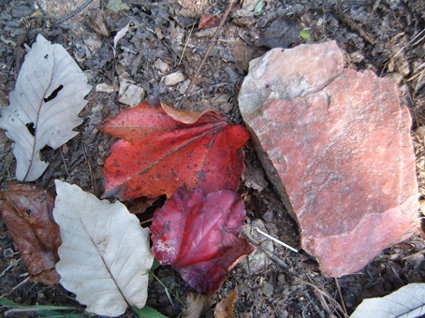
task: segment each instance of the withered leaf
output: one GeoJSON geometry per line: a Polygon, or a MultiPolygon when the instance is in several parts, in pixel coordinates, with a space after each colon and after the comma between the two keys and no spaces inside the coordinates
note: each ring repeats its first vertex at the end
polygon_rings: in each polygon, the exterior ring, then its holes
{"type": "Polygon", "coordinates": [[[17,247],[33,281],[39,281],[48,285],[52,285],[59,282],[60,277],[55,268],[55,264],[59,259],[57,250],[61,242],[60,233],[58,225],[53,221],[52,212],[54,205],[54,197],[44,189],[34,186],[22,184],[9,183],[7,189],[0,192],[0,209],[2,218],[8,229],[17,247]]]}

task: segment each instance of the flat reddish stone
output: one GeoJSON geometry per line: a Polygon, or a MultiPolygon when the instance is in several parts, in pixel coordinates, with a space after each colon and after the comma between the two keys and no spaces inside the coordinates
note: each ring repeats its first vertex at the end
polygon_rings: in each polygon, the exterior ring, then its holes
{"type": "Polygon", "coordinates": [[[283,100],[267,101],[256,111],[243,112],[245,121],[250,128],[258,151],[271,179],[290,211],[294,213],[300,225],[302,248],[316,257],[323,273],[328,276],[337,277],[355,272],[365,266],[385,248],[396,242],[406,239],[417,225],[418,195],[413,147],[410,135],[411,118],[406,106],[400,105],[397,87],[390,80],[379,78],[370,71],[362,73],[347,69],[323,90],[287,101],[283,100]]]}
{"type": "Polygon", "coordinates": [[[304,44],[291,49],[284,49],[278,48],[268,51],[265,55],[250,62],[249,73],[245,78],[239,96],[239,103],[243,117],[260,108],[263,103],[268,99],[278,100],[279,99],[289,100],[295,97],[304,95],[315,92],[322,89],[343,72],[343,57],[335,41],[330,41],[324,43],[309,45],[304,44]]]}

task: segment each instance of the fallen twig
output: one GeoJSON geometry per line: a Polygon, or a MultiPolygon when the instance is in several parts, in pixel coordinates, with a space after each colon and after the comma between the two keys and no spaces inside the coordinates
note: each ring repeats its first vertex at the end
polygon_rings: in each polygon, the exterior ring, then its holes
{"type": "Polygon", "coordinates": [[[262,231],[256,227],[254,227],[259,233],[271,240],[272,240],[277,243],[287,248],[296,253],[297,253],[300,251],[296,249],[279,240],[268,234],[262,231]]]}
{"type": "Polygon", "coordinates": [[[176,105],[176,109],[180,109],[186,101],[188,96],[190,93],[192,88],[195,84],[200,73],[205,63],[207,58],[211,52],[217,40],[225,21],[226,21],[227,17],[229,14],[231,9],[236,1],[237,0],[231,0],[221,20],[219,25],[218,26],[215,34],[212,40],[210,45],[207,50],[201,62],[196,71],[194,76],[191,80],[189,85],[186,91],[180,104],[176,105]]]}
{"type": "Polygon", "coordinates": [[[67,20],[71,18],[78,13],[88,6],[93,0],[87,0],[85,3],[78,8],[72,12],[68,14],[60,19],[54,22],[54,24],[58,25],[58,24],[62,23],[67,20]]]}
{"type": "MultiPolygon", "coordinates": [[[[246,235],[245,237],[253,244],[257,246],[261,250],[266,253],[268,257],[274,261],[282,268],[286,271],[286,273],[296,281],[304,285],[312,287],[316,291],[322,296],[328,300],[334,307],[334,308],[339,310],[345,317],[349,317],[344,311],[344,310],[338,302],[325,290],[321,287],[297,277],[297,273],[294,269],[290,269],[290,267],[286,264],[277,256],[272,252],[262,246],[258,246],[260,242],[257,242],[253,239],[246,235]]],[[[320,310],[317,306],[317,308],[313,305],[320,315],[320,310]]],[[[329,307],[328,310],[329,312],[333,312],[329,307]]]]}
{"type": "Polygon", "coordinates": [[[29,281],[30,277],[29,275],[28,277],[19,283],[10,290],[7,292],[1,295],[0,294],[0,298],[2,298],[8,295],[13,292],[17,289],[24,284],[29,281]]]}
{"type": "Polygon", "coordinates": [[[347,310],[345,304],[342,294],[339,284],[338,280],[336,277],[335,280],[336,285],[341,301],[342,306],[345,313],[346,314],[347,314],[347,310]]]}

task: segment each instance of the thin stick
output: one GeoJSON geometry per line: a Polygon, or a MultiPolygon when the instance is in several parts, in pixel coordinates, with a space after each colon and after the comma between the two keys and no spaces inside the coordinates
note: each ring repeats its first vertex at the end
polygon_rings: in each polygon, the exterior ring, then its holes
{"type": "Polygon", "coordinates": [[[88,164],[89,168],[90,174],[93,190],[94,193],[97,194],[95,183],[94,179],[95,180],[91,165],[89,160],[88,159],[86,152],[87,152],[86,147],[84,143],[82,143],[83,147],[83,153],[84,157],[88,164]]]}
{"type": "Polygon", "coordinates": [[[236,1],[237,0],[231,0],[222,18],[214,36],[209,47],[208,48],[201,62],[196,71],[194,76],[191,81],[189,85],[179,106],[175,107],[178,109],[186,102],[187,98],[190,93],[193,86],[197,82],[197,78],[199,75],[206,61],[207,57],[208,57],[217,41],[218,37],[230,11],[236,1]]]}
{"type": "Polygon", "coordinates": [[[345,304],[342,294],[339,284],[338,280],[336,277],[335,280],[337,288],[341,301],[342,306],[345,313],[346,314],[347,314],[347,310],[345,304]]]}
{"type": "Polygon", "coordinates": [[[320,309],[313,299],[312,298],[308,292],[309,291],[304,291],[303,293],[305,296],[310,302],[313,307],[319,315],[321,318],[325,318],[324,312],[320,310],[320,309]]]}
{"type": "Polygon", "coordinates": [[[16,260],[12,263],[5,269],[3,271],[0,275],[0,277],[4,276],[4,275],[9,269],[17,264],[21,259],[22,258],[20,258],[16,260]]]}
{"type": "MultiPolygon", "coordinates": [[[[267,256],[278,264],[282,268],[296,281],[304,285],[309,286],[319,293],[319,296],[326,298],[332,305],[342,313],[343,309],[341,306],[327,291],[316,285],[303,280],[303,279],[297,277],[297,272],[294,270],[290,270],[289,266],[284,263],[281,259],[272,252],[262,246],[258,246],[259,243],[255,240],[246,235],[246,238],[252,243],[257,246],[261,250],[265,252],[267,256]]],[[[348,316],[344,312],[344,316],[348,318],[348,316]]],[[[306,277],[311,279],[309,276],[306,277]]]]}
{"type": "Polygon", "coordinates": [[[254,227],[258,232],[271,240],[272,240],[277,243],[291,250],[296,253],[297,253],[300,251],[296,249],[277,239],[262,231],[256,227],[254,227]]]}
{"type": "Polygon", "coordinates": [[[408,44],[404,46],[394,55],[393,55],[392,59],[394,58],[400,53],[409,45],[425,32],[425,29],[422,30],[422,31],[415,36],[412,40],[407,43],[408,44]]]}
{"type": "Polygon", "coordinates": [[[271,259],[276,262],[279,266],[283,268],[294,276],[298,274],[293,270],[291,270],[289,266],[286,264],[277,256],[272,252],[263,246],[258,242],[252,238],[245,234],[246,239],[251,243],[256,246],[262,251],[271,259]]]}
{"type": "Polygon", "coordinates": [[[141,225],[151,222],[153,219],[154,218],[149,218],[151,219],[148,219],[144,221],[140,222],[140,226],[141,225]]]}
{"type": "Polygon", "coordinates": [[[88,6],[93,0],[87,0],[84,4],[72,12],[60,19],[54,22],[55,24],[59,24],[71,18],[78,13],[88,6]]]}
{"type": "Polygon", "coordinates": [[[27,277],[27,278],[18,284],[10,290],[9,291],[5,293],[0,296],[0,299],[8,295],[13,292],[28,281],[30,278],[30,276],[27,277]]]}
{"type": "Polygon", "coordinates": [[[61,155],[63,163],[64,163],[64,165],[68,178],[69,180],[70,178],[70,176],[69,171],[67,167],[67,164],[66,164],[62,149],[62,148],[61,146],[60,151],[61,155]]]}
{"type": "Polygon", "coordinates": [[[195,23],[193,23],[193,25],[191,29],[190,30],[189,34],[182,51],[178,65],[178,67],[181,63],[184,56],[185,51],[187,47],[189,41],[195,26],[195,23]]]}

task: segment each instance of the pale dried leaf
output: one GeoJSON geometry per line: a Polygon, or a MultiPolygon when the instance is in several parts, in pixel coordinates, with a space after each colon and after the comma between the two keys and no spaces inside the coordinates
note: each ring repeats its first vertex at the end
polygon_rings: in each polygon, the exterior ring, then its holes
{"type": "Polygon", "coordinates": [[[1,108],[0,127],[7,130],[6,135],[15,142],[13,146],[13,152],[17,160],[16,177],[19,181],[34,181],[47,169],[48,163],[40,161],[40,150],[47,145],[54,149],[59,147],[78,134],[72,130],[84,121],[77,116],[87,102],[84,97],[91,90],[91,86],[87,84],[87,78],[72,58],[63,47],[57,44],[52,44],[39,34],[32,48],[26,56],[17,80],[15,90],[9,94],[10,106],[1,108]],[[32,134],[27,127],[33,127],[32,134]]]}
{"type": "Polygon", "coordinates": [[[181,314],[181,318],[198,318],[202,316],[211,306],[215,301],[211,298],[205,295],[189,292],[184,302],[185,306],[181,314]]]}
{"type": "Polygon", "coordinates": [[[131,23],[128,23],[124,28],[117,32],[114,38],[114,47],[113,45],[114,57],[116,54],[116,47],[119,40],[125,36],[129,29],[129,24],[131,23]]]}
{"type": "Polygon", "coordinates": [[[425,283],[413,283],[407,285],[392,293],[382,298],[377,298],[365,299],[361,303],[350,317],[351,318],[392,318],[399,317],[410,318],[419,317],[425,314],[425,283]]]}
{"type": "Polygon", "coordinates": [[[147,297],[148,275],[146,275],[152,265],[154,257],[150,249],[149,240],[149,229],[140,227],[137,217],[129,213],[123,204],[118,201],[112,204],[105,200],[98,200],[94,195],[83,192],[78,186],[55,180],[57,196],[53,213],[55,220],[59,225],[63,242],[59,249],[60,261],[56,264],[56,268],[62,278],[60,282],[68,290],[76,294],[79,302],[88,306],[86,310],[98,315],[111,316],[117,316],[124,313],[128,305],[135,306],[141,308],[145,305],[147,297]]]}

